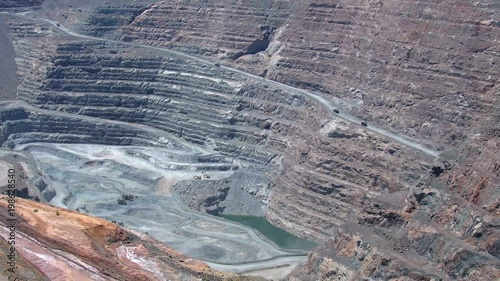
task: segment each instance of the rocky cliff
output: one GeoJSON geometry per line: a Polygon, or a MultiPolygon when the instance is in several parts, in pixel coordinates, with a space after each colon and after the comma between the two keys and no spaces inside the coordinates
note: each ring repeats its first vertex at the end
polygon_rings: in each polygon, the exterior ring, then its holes
{"type": "MultiPolygon", "coordinates": [[[[489,120],[498,120],[498,59],[500,31],[499,27],[498,2],[485,0],[477,3],[470,1],[453,2],[445,1],[426,3],[383,1],[265,1],[258,4],[247,2],[164,1],[140,6],[121,6],[99,9],[88,19],[83,32],[143,43],[165,46],[196,54],[211,56],[230,64],[280,82],[315,91],[332,99],[343,98],[341,105],[356,115],[421,141],[442,151],[454,151],[467,150],[470,143],[475,143],[480,135],[487,140],[498,137],[498,129],[489,120]],[[93,21],[100,17],[113,18],[135,9],[141,12],[127,23],[118,20],[96,26],[93,21]],[[95,32],[102,25],[114,30],[120,27],[119,32],[95,32]],[[239,24],[227,24],[237,20],[239,24]]],[[[478,204],[494,206],[497,202],[489,201],[478,204]]],[[[493,199],[490,192],[481,197],[493,199]]]]}
{"type": "Polygon", "coordinates": [[[242,1],[220,1],[208,3],[204,1],[164,1],[139,7],[125,6],[98,9],[87,21],[86,29],[88,33],[170,47],[193,53],[212,56],[234,65],[284,83],[314,90],[331,97],[344,98],[349,109],[365,118],[417,138],[428,140],[429,144],[444,149],[451,145],[456,146],[462,142],[473,125],[481,118],[493,112],[492,102],[497,92],[493,88],[498,80],[498,47],[499,31],[498,2],[484,0],[479,3],[468,1],[455,2],[441,1],[430,3],[409,1],[402,3],[391,1],[265,1],[257,3],[242,1]],[[113,32],[95,33],[101,26],[121,28],[118,34],[113,32]],[[130,13],[130,21],[109,20],[130,13]],[[109,21],[94,23],[101,17],[106,17],[109,21]],[[131,9],[140,11],[135,17],[131,9]]]}
{"type": "MultiPolygon", "coordinates": [[[[18,96],[27,103],[12,104],[2,111],[4,147],[43,141],[51,142],[162,145],[157,135],[170,134],[238,161],[242,168],[255,172],[273,168],[274,173],[264,177],[269,184],[253,190],[248,185],[244,189],[267,205],[266,216],[272,223],[322,244],[289,279],[295,280],[494,280],[500,276],[499,250],[499,120],[499,4],[494,1],[436,1],[430,2],[398,1],[310,1],[164,1],[152,3],[111,4],[92,9],[69,8],[56,19],[80,33],[119,41],[78,40],[46,22],[9,17],[8,25],[14,34],[18,66],[21,79],[18,96]],[[249,78],[212,64],[147,47],[162,46],[212,59],[284,84],[308,90],[334,103],[336,108],[401,135],[409,140],[440,152],[435,158],[334,114],[316,100],[263,79],[249,78]]],[[[208,191],[209,197],[224,198],[208,191]]]]}

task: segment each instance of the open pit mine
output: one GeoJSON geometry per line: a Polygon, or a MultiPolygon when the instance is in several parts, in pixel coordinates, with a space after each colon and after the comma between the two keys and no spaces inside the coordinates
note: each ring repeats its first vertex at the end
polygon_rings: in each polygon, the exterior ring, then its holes
{"type": "Polygon", "coordinates": [[[173,0],[0,0],[0,280],[119,280],[255,280],[326,281],[390,280],[395,281],[500,280],[500,2],[496,0],[425,1],[403,0],[287,0],[238,1],[173,0]]]}

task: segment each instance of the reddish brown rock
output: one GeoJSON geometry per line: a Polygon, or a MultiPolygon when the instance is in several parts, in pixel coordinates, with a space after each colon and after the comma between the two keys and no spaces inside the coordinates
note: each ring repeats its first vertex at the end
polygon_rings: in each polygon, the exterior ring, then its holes
{"type": "MultiPolygon", "coordinates": [[[[69,22],[80,31],[92,35],[167,47],[210,57],[215,60],[286,84],[310,90],[336,102],[341,98],[345,100],[339,108],[423,144],[443,152],[438,159],[431,159],[409,148],[337,118],[313,101],[288,102],[287,94],[246,83],[235,95],[239,100],[234,118],[222,121],[216,110],[223,109],[228,98],[213,102],[203,93],[192,94],[190,102],[204,102],[217,108],[200,117],[196,114],[206,109],[179,113],[187,116],[181,132],[195,143],[202,143],[209,134],[192,124],[205,122],[209,115],[219,127],[230,128],[237,122],[239,132],[231,134],[232,144],[257,146],[259,151],[274,151],[282,160],[279,173],[273,179],[272,191],[267,200],[267,217],[272,223],[323,244],[309,255],[308,262],[289,279],[296,280],[441,280],[494,280],[499,278],[499,182],[500,158],[499,111],[500,35],[498,3],[492,0],[476,1],[320,1],[187,1],[171,1],[150,4],[114,5],[79,14],[73,10],[69,22]]],[[[42,90],[62,93],[68,100],[74,96],[68,93],[89,86],[64,79],[66,74],[81,78],[96,61],[115,61],[112,55],[99,55],[98,59],[65,54],[63,49],[75,46],[89,52],[94,49],[76,43],[66,45],[41,41],[23,43],[22,50],[32,59],[45,57],[38,45],[44,45],[53,60],[45,65],[51,70],[39,75],[50,84],[42,90]]],[[[32,92],[28,66],[24,67],[23,97],[42,107],[47,102],[32,92]]],[[[117,82],[93,67],[84,78],[88,80],[106,80],[102,92],[111,92],[117,82]]],[[[132,60],[124,55],[117,55],[119,62],[133,69],[150,66],[160,59],[143,58],[132,60]]],[[[112,66],[108,72],[133,79],[137,76],[112,66]]],[[[128,86],[140,94],[149,94],[145,81],[139,89],[128,86]]],[[[90,107],[105,101],[89,99],[85,106],[90,107]]],[[[163,126],[177,134],[170,122],[163,126]]],[[[11,25],[19,32],[25,25],[11,25]]],[[[155,80],[154,75],[143,78],[155,80]]]]}

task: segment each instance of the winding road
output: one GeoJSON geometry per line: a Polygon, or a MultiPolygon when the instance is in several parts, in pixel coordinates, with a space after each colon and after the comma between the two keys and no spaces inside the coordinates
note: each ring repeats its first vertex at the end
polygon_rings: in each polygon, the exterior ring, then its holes
{"type": "MultiPolygon", "coordinates": [[[[285,268],[293,269],[298,264],[304,262],[306,258],[305,254],[298,251],[283,251],[272,244],[255,231],[239,225],[200,215],[183,208],[179,203],[178,209],[187,219],[178,225],[176,229],[193,234],[200,234],[200,230],[196,230],[192,226],[196,219],[225,225],[229,225],[233,228],[241,229],[245,234],[245,239],[270,248],[281,254],[268,259],[258,260],[249,262],[229,264],[206,262],[211,266],[217,269],[243,273],[248,273],[257,271],[268,270],[274,274],[283,274],[285,268]]],[[[347,112],[339,109],[338,105],[317,94],[287,85],[230,67],[222,65],[217,68],[263,83],[267,84],[291,94],[302,95],[319,103],[331,112],[332,116],[346,120],[360,126],[361,119],[351,115],[347,112]]],[[[116,44],[120,44],[162,51],[170,55],[199,62],[216,68],[215,62],[201,57],[165,48],[142,44],[101,38],[80,34],[70,29],[56,21],[44,18],[29,16],[27,12],[14,14],[1,12],[0,14],[6,14],[25,18],[31,20],[43,21],[51,24],[66,34],[83,39],[107,42],[116,44]]],[[[364,129],[377,133],[403,145],[414,149],[428,156],[435,157],[439,156],[440,152],[431,149],[397,134],[372,124],[368,124],[364,129]]],[[[165,132],[143,125],[116,121],[106,120],[105,123],[132,127],[154,133],[159,133],[161,137],[165,132]]],[[[0,104],[4,106],[22,106],[30,109],[49,113],[49,110],[40,109],[20,101],[5,101],[0,104]]],[[[192,149],[193,153],[208,153],[203,150],[198,150],[195,146],[175,137],[176,142],[188,149],[192,149]]],[[[229,240],[237,241],[242,239],[236,234],[215,232],[215,234],[229,240]]],[[[56,112],[50,111],[50,114],[57,114],[75,118],[75,115],[63,112],[56,112]]],[[[102,119],[78,115],[84,120],[95,120],[104,121],[102,119]]],[[[208,237],[215,235],[207,231],[202,234],[208,237]]],[[[171,204],[178,203],[176,198],[172,198],[171,204]]],[[[339,98],[339,101],[347,103],[339,98]]]]}
{"type": "MultiPolygon", "coordinates": [[[[361,123],[361,119],[351,115],[345,111],[338,109],[338,113],[333,111],[339,107],[328,100],[321,96],[302,89],[297,88],[271,80],[237,69],[222,65],[219,68],[251,79],[266,83],[287,92],[305,96],[318,102],[330,111],[335,116],[358,125],[361,123]]],[[[80,38],[133,46],[150,49],[158,50],[179,57],[186,59],[194,60],[211,66],[215,66],[215,62],[201,57],[165,48],[142,44],[101,38],[81,34],[69,29],[57,21],[39,17],[30,17],[26,15],[31,12],[14,13],[16,14],[3,12],[1,14],[6,14],[23,17],[32,20],[38,20],[48,22],[65,33],[80,38]]],[[[372,124],[368,124],[364,128],[386,137],[405,146],[407,146],[433,157],[439,156],[440,152],[426,147],[408,139],[403,136],[387,130],[372,124]]],[[[341,102],[348,103],[347,101],[337,98],[341,102]]]]}
{"type": "MultiPolygon", "coordinates": [[[[213,268],[233,272],[272,276],[286,274],[307,259],[307,251],[281,248],[255,229],[220,218],[198,213],[189,209],[175,193],[168,195],[156,195],[153,189],[139,178],[122,176],[133,171],[139,174],[146,174],[153,179],[170,176],[178,180],[190,179],[195,172],[187,171],[164,170],[158,163],[170,163],[182,160],[169,157],[176,153],[170,149],[135,146],[110,146],[104,145],[36,143],[30,143],[15,147],[20,151],[28,150],[35,160],[26,170],[34,174],[39,171],[50,176],[44,180],[54,189],[55,197],[49,202],[57,206],[73,210],[83,206],[91,215],[105,219],[123,222],[128,228],[147,233],[153,237],[180,252],[210,264],[213,268]],[[132,194],[139,197],[133,201],[124,206],[109,204],[119,198],[120,194],[132,194]],[[106,160],[106,165],[98,166],[81,164],[106,160]],[[137,155],[135,151],[141,151],[143,155],[137,155]],[[220,252],[220,256],[211,255],[220,252]]],[[[212,172],[212,175],[218,174],[227,177],[226,172],[212,172]]]]}

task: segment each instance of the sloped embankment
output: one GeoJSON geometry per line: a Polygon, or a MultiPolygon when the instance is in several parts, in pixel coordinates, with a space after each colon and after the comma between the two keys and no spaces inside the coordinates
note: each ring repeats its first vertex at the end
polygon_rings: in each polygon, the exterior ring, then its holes
{"type": "MultiPolygon", "coordinates": [[[[211,270],[205,263],[190,259],[178,253],[159,242],[146,236],[120,227],[110,222],[76,212],[47,205],[23,199],[17,199],[15,205],[18,215],[16,230],[16,248],[18,256],[23,257],[18,261],[24,280],[52,280],[57,277],[66,280],[167,280],[260,280],[252,277],[239,277],[211,270]]],[[[7,197],[3,195],[0,198],[0,207],[1,235],[5,240],[9,233],[7,229],[7,197]]],[[[3,241],[0,245],[3,250],[7,250],[6,245],[3,241]]]]}

